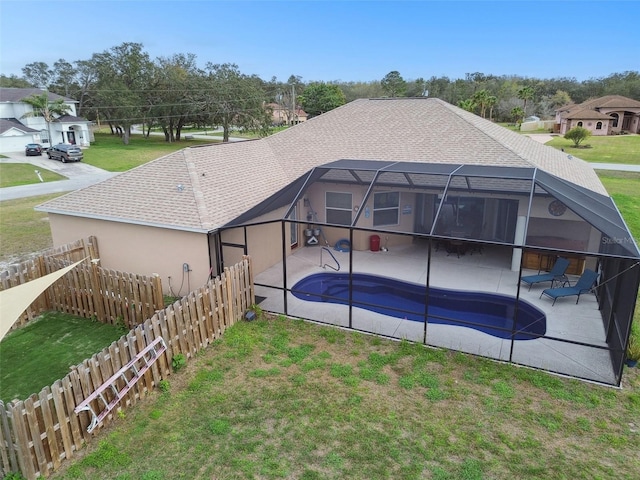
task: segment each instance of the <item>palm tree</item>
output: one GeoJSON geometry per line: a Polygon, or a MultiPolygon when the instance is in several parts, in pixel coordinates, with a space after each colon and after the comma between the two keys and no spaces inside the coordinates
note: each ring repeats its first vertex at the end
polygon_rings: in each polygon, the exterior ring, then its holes
{"type": "Polygon", "coordinates": [[[44,91],[41,95],[34,94],[28,97],[23,98],[21,101],[33,107],[33,110],[24,114],[21,118],[34,117],[43,117],[47,125],[47,128],[49,140],[49,146],[51,146],[52,138],[50,124],[59,116],[66,114],[70,108],[70,106],[64,103],[64,98],[59,98],[55,100],[50,100],[48,92],[44,91]]]}
{"type": "Polygon", "coordinates": [[[469,98],[469,99],[459,101],[457,106],[469,112],[473,112],[477,106],[477,105],[473,98],[469,98]]]}
{"type": "Polygon", "coordinates": [[[496,96],[491,96],[491,95],[487,97],[486,102],[487,107],[489,107],[489,120],[493,121],[492,120],[493,110],[495,106],[498,102],[498,100],[496,96]]]}
{"type": "Polygon", "coordinates": [[[534,89],[529,86],[525,86],[519,89],[517,94],[518,98],[522,99],[524,103],[522,108],[523,112],[523,119],[524,121],[524,116],[526,113],[527,100],[532,99],[534,95],[534,89]]]}

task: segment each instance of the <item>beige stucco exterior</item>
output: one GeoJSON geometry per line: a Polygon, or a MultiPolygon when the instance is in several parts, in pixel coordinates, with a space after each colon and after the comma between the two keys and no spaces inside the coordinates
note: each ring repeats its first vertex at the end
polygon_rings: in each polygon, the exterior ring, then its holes
{"type": "Polygon", "coordinates": [[[195,233],[137,225],[61,215],[51,214],[49,216],[54,246],[59,246],[92,235],[98,239],[101,264],[105,268],[148,275],[157,274],[161,277],[164,294],[186,295],[190,291],[207,282],[209,274],[209,258],[207,234],[195,233]],[[186,262],[190,271],[185,272],[183,266],[186,262]]]}

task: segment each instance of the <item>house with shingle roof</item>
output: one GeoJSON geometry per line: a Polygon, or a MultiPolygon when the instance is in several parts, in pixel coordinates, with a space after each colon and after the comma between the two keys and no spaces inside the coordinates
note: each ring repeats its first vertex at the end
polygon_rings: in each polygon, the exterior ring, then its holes
{"type": "Polygon", "coordinates": [[[564,106],[556,110],[555,131],[563,135],[573,128],[578,126],[589,130],[591,134],[600,136],[624,133],[640,133],[640,102],[620,95],[610,95],[588,100],[580,104],[572,104],[564,106]]]}
{"type": "MultiPolygon", "coordinates": [[[[253,277],[270,304],[269,311],[288,314],[293,279],[305,269],[322,269],[323,257],[338,256],[355,270],[368,270],[370,260],[355,260],[355,254],[384,251],[380,244],[396,253],[393,266],[406,273],[415,268],[417,276],[428,285],[441,281],[442,275],[430,271],[432,256],[449,254],[474,260],[483,255],[498,268],[458,264],[456,285],[476,282],[470,289],[514,292],[519,299],[519,279],[524,271],[549,271],[558,255],[570,259],[568,274],[577,277],[588,269],[599,272],[599,299],[580,300],[580,311],[565,312],[554,320],[548,352],[579,347],[582,365],[594,369],[591,359],[595,354],[607,373],[594,377],[583,368],[575,372],[552,366],[536,353],[547,347],[503,347],[494,357],[610,383],[618,383],[640,278],[640,252],[616,207],[590,164],[435,98],[360,99],[271,136],[259,140],[188,147],[96,184],[39,205],[35,210],[47,212],[55,246],[89,236],[97,237],[103,267],[160,276],[166,294],[181,296],[202,285],[247,254],[251,256],[253,277]],[[557,318],[590,322],[589,330],[596,331],[595,339],[587,338],[573,325],[569,341],[565,337],[566,325],[557,318]],[[402,258],[402,252],[417,247],[420,259],[402,258]]],[[[306,318],[331,322],[323,312],[316,317],[307,312],[306,318]]],[[[564,305],[546,314],[551,319],[564,305]]],[[[375,263],[393,260],[377,256],[375,263]]],[[[377,327],[367,327],[369,332],[380,333],[377,327]]],[[[559,286],[570,278],[558,277],[559,286]]]]}
{"type": "MultiPolygon", "coordinates": [[[[223,240],[215,240],[223,229],[292,184],[317,167],[343,159],[355,160],[513,168],[544,172],[587,192],[608,198],[607,193],[592,167],[582,160],[546,146],[436,98],[368,99],[357,100],[289,129],[259,140],[189,147],[145,164],[100,183],[71,193],[41,205],[36,209],[48,212],[55,246],[93,234],[100,241],[104,264],[110,268],[161,274],[166,285],[169,277],[180,278],[184,262],[192,266],[192,279],[202,284],[220,260],[213,246],[223,240]]],[[[326,212],[326,196],[323,189],[316,194],[312,204],[316,212],[326,212]]],[[[255,261],[257,269],[272,264],[273,258],[258,255],[255,261]]],[[[588,232],[583,244],[598,242],[599,236],[588,232]]],[[[268,212],[268,205],[260,210],[268,219],[279,210],[268,212]]],[[[508,230],[515,230],[515,219],[511,217],[508,230]]],[[[546,207],[541,205],[541,215],[548,216],[546,207]]],[[[365,194],[353,193],[353,202],[365,194]]]]}
{"type": "Polygon", "coordinates": [[[90,122],[84,118],[76,116],[76,105],[78,101],[49,92],[48,97],[50,101],[64,98],[64,102],[69,108],[67,114],[59,117],[51,124],[51,134],[53,138],[49,141],[49,131],[43,117],[36,116],[30,117],[23,117],[34,109],[22,101],[26,97],[42,94],[46,91],[36,88],[0,88],[0,152],[11,152],[24,151],[25,144],[32,143],[39,143],[47,147],[54,144],[61,143],[76,144],[80,146],[89,146],[93,137],[90,128],[90,122]]]}
{"type": "Polygon", "coordinates": [[[291,109],[277,103],[269,103],[264,106],[271,112],[273,125],[279,126],[284,125],[295,125],[304,122],[308,120],[308,114],[301,108],[297,106],[293,115],[291,109]]]}

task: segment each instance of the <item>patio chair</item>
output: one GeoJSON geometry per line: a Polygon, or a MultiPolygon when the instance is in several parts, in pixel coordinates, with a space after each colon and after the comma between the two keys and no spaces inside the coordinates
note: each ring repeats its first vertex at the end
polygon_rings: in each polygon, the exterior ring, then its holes
{"type": "Polygon", "coordinates": [[[549,281],[551,282],[551,287],[553,287],[554,280],[563,279],[570,262],[567,258],[559,257],[552,268],[548,273],[525,276],[521,277],[521,281],[529,285],[529,291],[533,284],[549,281]]]}
{"type": "Polygon", "coordinates": [[[598,273],[592,270],[586,269],[574,286],[563,287],[546,289],[541,292],[540,298],[544,295],[553,299],[552,307],[558,298],[563,297],[577,295],[576,305],[578,302],[581,294],[590,292],[598,277],[598,273]]]}

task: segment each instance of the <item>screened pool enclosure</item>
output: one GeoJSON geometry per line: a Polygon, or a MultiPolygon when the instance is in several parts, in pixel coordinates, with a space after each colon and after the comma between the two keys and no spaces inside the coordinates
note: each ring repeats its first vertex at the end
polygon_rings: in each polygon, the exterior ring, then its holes
{"type": "Polygon", "coordinates": [[[640,252],[612,199],[535,168],[363,160],[339,160],[316,168],[211,235],[212,258],[219,270],[245,254],[252,256],[257,297],[263,310],[364,332],[456,350],[610,385],[620,384],[640,278],[640,252]],[[578,296],[560,296],[553,302],[547,294],[571,287],[589,272],[595,272],[598,279],[578,296]],[[521,277],[550,272],[558,258],[568,259],[566,270],[545,282],[526,284],[521,277]]]}

